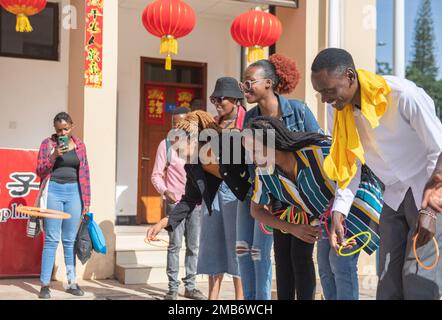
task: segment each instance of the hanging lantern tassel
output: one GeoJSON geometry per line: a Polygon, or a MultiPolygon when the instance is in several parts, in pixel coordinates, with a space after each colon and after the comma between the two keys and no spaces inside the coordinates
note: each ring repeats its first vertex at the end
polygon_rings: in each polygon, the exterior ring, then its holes
{"type": "Polygon", "coordinates": [[[170,55],[171,54],[168,54],[165,60],[165,70],[170,71],[172,70],[172,59],[170,55]]]}
{"type": "Polygon", "coordinates": [[[28,17],[24,14],[21,13],[17,15],[16,31],[19,32],[32,32],[33,30],[28,17]]]}
{"type": "Polygon", "coordinates": [[[168,54],[172,53],[176,55],[178,52],[178,43],[176,39],[172,36],[166,36],[161,38],[161,42],[160,51],[161,54],[168,54]]]}
{"type": "Polygon", "coordinates": [[[172,67],[172,59],[171,54],[175,54],[175,56],[178,52],[178,41],[172,36],[166,36],[161,38],[160,53],[161,54],[167,54],[167,56],[165,60],[165,70],[166,70],[170,71],[172,67]]]}
{"type": "Polygon", "coordinates": [[[264,50],[263,47],[259,46],[255,46],[251,47],[248,47],[248,62],[251,63],[261,60],[265,58],[264,54],[264,50]]]}

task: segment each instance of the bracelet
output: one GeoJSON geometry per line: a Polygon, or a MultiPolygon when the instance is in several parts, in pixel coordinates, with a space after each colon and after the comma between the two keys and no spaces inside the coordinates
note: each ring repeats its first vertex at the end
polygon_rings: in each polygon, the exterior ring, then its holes
{"type": "Polygon", "coordinates": [[[433,211],[426,209],[421,209],[420,211],[419,209],[419,214],[427,215],[428,216],[436,220],[436,215],[433,211]]]}

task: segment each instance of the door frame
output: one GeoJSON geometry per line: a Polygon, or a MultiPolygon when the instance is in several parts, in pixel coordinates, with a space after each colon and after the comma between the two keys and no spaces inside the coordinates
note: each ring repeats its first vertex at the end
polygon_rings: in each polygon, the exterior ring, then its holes
{"type": "MultiPolygon", "coordinates": [[[[207,101],[207,64],[208,63],[178,60],[173,60],[173,65],[177,66],[194,67],[202,68],[202,78],[203,84],[201,85],[166,82],[162,82],[144,81],[145,64],[164,64],[164,59],[145,57],[140,57],[140,97],[139,120],[139,140],[138,147],[137,188],[137,201],[136,224],[142,224],[146,222],[144,215],[145,214],[141,212],[143,207],[141,200],[141,188],[143,181],[142,172],[141,168],[142,164],[143,151],[142,149],[143,129],[145,114],[145,106],[144,95],[145,85],[169,87],[196,88],[201,89],[202,93],[201,99],[206,103],[207,101]]],[[[148,161],[155,161],[152,159],[148,161]]]]}

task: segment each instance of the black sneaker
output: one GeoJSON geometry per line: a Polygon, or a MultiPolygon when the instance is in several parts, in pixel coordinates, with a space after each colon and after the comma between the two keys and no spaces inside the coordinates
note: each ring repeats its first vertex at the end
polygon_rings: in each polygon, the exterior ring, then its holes
{"type": "Polygon", "coordinates": [[[178,295],[177,291],[171,291],[167,292],[164,298],[164,300],[177,300],[177,295],[178,295]]]}
{"type": "Polygon", "coordinates": [[[78,285],[79,284],[72,284],[66,291],[66,292],[75,296],[83,296],[84,294],[84,293],[78,285]]]}
{"type": "Polygon", "coordinates": [[[49,286],[42,286],[39,294],[39,298],[42,299],[49,299],[51,298],[49,286]]]}
{"type": "Polygon", "coordinates": [[[201,291],[197,289],[189,290],[185,289],[184,297],[189,299],[198,300],[207,300],[207,298],[201,291]]]}

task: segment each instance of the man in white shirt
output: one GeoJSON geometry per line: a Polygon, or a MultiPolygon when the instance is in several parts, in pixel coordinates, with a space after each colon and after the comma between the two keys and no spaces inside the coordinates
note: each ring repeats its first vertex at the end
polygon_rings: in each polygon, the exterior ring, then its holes
{"type": "Polygon", "coordinates": [[[418,233],[417,244],[419,257],[427,264],[431,264],[436,258],[435,249],[431,241],[434,235],[440,247],[442,243],[442,220],[436,221],[435,215],[426,211],[420,212],[424,188],[435,167],[438,157],[442,150],[442,125],[436,115],[433,100],[420,88],[410,81],[391,76],[381,77],[364,70],[356,70],[352,57],[346,50],[331,48],[319,53],[312,66],[312,83],[315,90],[321,94],[322,101],[328,104],[329,115],[337,114],[333,133],[335,153],[331,167],[342,180],[335,197],[331,230],[331,245],[336,251],[344,241],[342,223],[351,205],[360,181],[360,164],[364,161],[385,185],[384,198],[385,202],[380,221],[380,238],[379,281],[377,291],[377,299],[383,300],[398,299],[439,299],[442,294],[442,263],[432,270],[426,270],[417,263],[412,248],[414,235],[418,233]]]}
{"type": "Polygon", "coordinates": [[[437,213],[442,214],[442,153],[439,157],[435,170],[427,183],[425,188],[423,197],[422,208],[426,209],[429,208],[437,213]]]}

